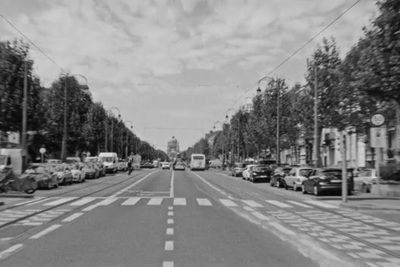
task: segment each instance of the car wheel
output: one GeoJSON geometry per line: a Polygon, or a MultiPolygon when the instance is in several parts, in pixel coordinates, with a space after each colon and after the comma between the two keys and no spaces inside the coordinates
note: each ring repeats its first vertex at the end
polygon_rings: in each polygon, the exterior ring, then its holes
{"type": "Polygon", "coordinates": [[[52,182],[49,182],[47,188],[48,190],[49,188],[49,190],[53,188],[52,184],[50,183],[52,182]]]}
{"type": "Polygon", "coordinates": [[[320,193],[317,186],[314,186],[314,194],[315,196],[319,196],[320,194],[320,193]]]}
{"type": "Polygon", "coordinates": [[[57,188],[59,187],[59,182],[57,181],[54,187],[57,188]]]}
{"type": "Polygon", "coordinates": [[[293,185],[293,191],[298,191],[297,185],[295,182],[293,185]]]}
{"type": "Polygon", "coordinates": [[[279,188],[281,187],[280,182],[281,181],[277,181],[276,183],[276,187],[279,188]]]}
{"type": "Polygon", "coordinates": [[[271,179],[270,181],[270,186],[273,187],[274,185],[271,179]]]}
{"type": "Polygon", "coordinates": [[[307,192],[305,188],[305,187],[304,183],[301,188],[302,190],[302,192],[303,194],[307,194],[307,192]]]}

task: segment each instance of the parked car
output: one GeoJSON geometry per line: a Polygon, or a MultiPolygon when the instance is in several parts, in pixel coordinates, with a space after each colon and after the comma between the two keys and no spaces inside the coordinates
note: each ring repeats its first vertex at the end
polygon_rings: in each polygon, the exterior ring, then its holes
{"type": "Polygon", "coordinates": [[[235,177],[242,176],[244,170],[246,166],[246,164],[244,163],[235,163],[231,171],[231,175],[235,177]]]}
{"type": "Polygon", "coordinates": [[[46,163],[53,164],[61,164],[62,162],[62,160],[60,159],[48,159],[47,158],[46,163]]]}
{"type": "Polygon", "coordinates": [[[289,174],[285,175],[282,181],[283,181],[285,189],[293,188],[294,192],[302,188],[302,186],[303,182],[307,180],[312,170],[314,169],[310,167],[295,167],[290,170],[289,174]]]}
{"type": "Polygon", "coordinates": [[[152,163],[148,162],[142,164],[141,163],[140,168],[154,168],[154,165],[152,163]]]}
{"type": "Polygon", "coordinates": [[[78,182],[76,183],[84,182],[85,180],[85,175],[82,171],[79,163],[73,163],[75,164],[71,164],[71,171],[73,179],[73,182],[78,182]]]}
{"type": "Polygon", "coordinates": [[[255,183],[258,181],[264,181],[269,182],[271,178],[272,171],[270,167],[265,165],[257,165],[252,168],[252,169],[249,176],[249,181],[255,183]]]}
{"type": "Polygon", "coordinates": [[[162,169],[170,169],[170,163],[168,162],[162,162],[161,165],[162,169]]]}
{"type": "Polygon", "coordinates": [[[118,171],[122,171],[126,172],[127,170],[127,166],[128,168],[127,162],[119,162],[118,165],[118,171]]]}
{"type": "Polygon", "coordinates": [[[287,175],[288,175],[292,167],[277,167],[271,176],[270,183],[271,186],[275,186],[279,188],[284,186],[283,178],[287,175]]]}
{"type": "Polygon", "coordinates": [[[173,170],[185,170],[186,168],[185,164],[182,162],[178,162],[173,166],[173,170]]]}
{"type": "Polygon", "coordinates": [[[249,180],[250,175],[250,171],[251,172],[253,167],[258,165],[256,164],[251,164],[247,165],[243,171],[242,175],[242,179],[245,180],[249,180]]]}
{"type": "Polygon", "coordinates": [[[71,171],[70,166],[66,164],[55,164],[51,165],[58,178],[59,184],[71,184],[73,183],[73,179],[71,171]]]}
{"type": "Polygon", "coordinates": [[[97,171],[97,173],[93,163],[85,163],[82,170],[85,172],[85,179],[94,179],[98,178],[99,171],[98,170],[97,171]]]}
{"type": "Polygon", "coordinates": [[[365,169],[365,170],[358,172],[357,176],[355,177],[354,178],[354,188],[356,191],[360,191],[366,193],[370,193],[371,191],[372,184],[376,184],[378,178],[377,175],[377,170],[375,169],[365,169]]]}
{"type": "Polygon", "coordinates": [[[53,188],[57,188],[59,185],[57,174],[53,172],[52,168],[48,164],[34,163],[30,164],[22,176],[26,175],[34,177],[37,183],[39,189],[40,188],[49,189],[53,188]]]}
{"type": "MultiPolygon", "coordinates": [[[[338,168],[330,168],[320,169],[314,169],[310,175],[309,179],[305,181],[302,186],[302,190],[303,194],[311,193],[317,196],[321,195],[322,193],[331,192],[337,192],[341,193],[342,187],[342,169],[338,168]]],[[[348,182],[348,195],[351,195],[353,186],[352,174],[350,171],[347,178],[348,182]]]]}
{"type": "Polygon", "coordinates": [[[106,168],[102,160],[102,158],[98,157],[86,157],[85,160],[85,162],[89,163],[93,163],[98,166],[99,170],[100,170],[99,173],[100,177],[104,177],[106,173],[106,168]]]}

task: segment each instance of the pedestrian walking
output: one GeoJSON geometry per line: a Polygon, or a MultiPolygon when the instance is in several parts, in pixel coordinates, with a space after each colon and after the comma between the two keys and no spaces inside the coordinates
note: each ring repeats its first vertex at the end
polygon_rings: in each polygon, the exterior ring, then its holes
{"type": "Polygon", "coordinates": [[[132,167],[133,161],[133,152],[128,159],[128,167],[127,174],[130,175],[133,170],[133,165],[132,167]]]}

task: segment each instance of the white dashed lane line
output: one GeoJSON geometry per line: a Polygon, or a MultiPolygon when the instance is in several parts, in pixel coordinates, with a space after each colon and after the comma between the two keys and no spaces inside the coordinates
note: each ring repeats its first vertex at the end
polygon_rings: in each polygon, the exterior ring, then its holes
{"type": "Polygon", "coordinates": [[[220,201],[224,206],[231,207],[238,207],[238,205],[234,202],[232,200],[226,199],[220,199],[220,201]]]}
{"type": "Polygon", "coordinates": [[[181,205],[186,205],[186,198],[174,198],[173,203],[174,206],[181,205]]]}
{"type": "Polygon", "coordinates": [[[54,225],[53,225],[40,232],[35,235],[31,236],[30,239],[37,239],[57,229],[63,225],[56,224],[54,225]]]}
{"type": "Polygon", "coordinates": [[[162,267],[174,267],[174,262],[168,261],[164,261],[162,267]]]}
{"type": "Polygon", "coordinates": [[[204,198],[198,198],[196,199],[200,207],[201,206],[212,206],[212,204],[208,199],[204,198]]]}
{"type": "Polygon", "coordinates": [[[172,228],[167,228],[166,233],[166,235],[173,235],[174,233],[174,229],[172,228]]]}
{"type": "Polygon", "coordinates": [[[23,245],[24,244],[17,244],[1,252],[0,253],[0,260],[4,260],[6,258],[10,256],[14,253],[21,249],[22,249],[23,245]]]}
{"type": "Polygon", "coordinates": [[[85,213],[75,213],[70,216],[62,220],[62,222],[70,222],[83,215],[85,213]]]}
{"type": "Polygon", "coordinates": [[[173,251],[174,249],[174,241],[166,241],[165,244],[165,251],[173,251]]]}

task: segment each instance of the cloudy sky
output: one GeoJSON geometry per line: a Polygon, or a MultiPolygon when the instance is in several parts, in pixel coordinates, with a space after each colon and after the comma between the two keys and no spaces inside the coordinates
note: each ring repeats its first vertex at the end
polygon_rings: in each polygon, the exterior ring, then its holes
{"type": "MultiPolygon", "coordinates": [[[[0,0],[0,13],[10,21],[52,59],[55,64],[32,46],[31,55],[35,62],[35,71],[46,87],[58,78],[62,70],[75,74],[82,74],[87,78],[94,100],[102,102],[106,108],[116,107],[120,110],[122,119],[133,122],[135,135],[165,151],[168,139],[175,135],[183,150],[190,146],[224,120],[226,112],[230,115],[254,95],[259,79],[269,73],[284,60],[355,2],[344,0],[132,0],[0,0]]],[[[343,57],[362,35],[362,27],[368,25],[378,11],[372,0],[362,0],[316,39],[273,73],[273,77],[285,77],[289,85],[304,81],[306,60],[323,37],[335,37],[343,57]]],[[[0,41],[22,38],[20,34],[0,18],[0,41]]]]}

